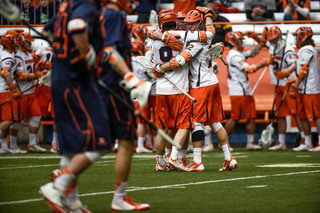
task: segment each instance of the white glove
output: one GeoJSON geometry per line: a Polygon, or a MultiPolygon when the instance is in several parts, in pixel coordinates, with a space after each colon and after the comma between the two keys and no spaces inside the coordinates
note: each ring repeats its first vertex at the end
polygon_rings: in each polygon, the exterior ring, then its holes
{"type": "Polygon", "coordinates": [[[149,95],[151,88],[151,83],[149,82],[145,82],[138,79],[133,72],[129,72],[124,76],[124,80],[123,80],[119,83],[124,86],[125,89],[129,89],[131,98],[134,101],[138,101],[139,105],[142,107],[144,107],[147,103],[149,96],[149,95]]]}
{"type": "Polygon", "coordinates": [[[49,70],[45,75],[40,78],[39,79],[39,84],[44,84],[49,82],[50,80],[51,82],[51,70],[49,70]]]}
{"type": "Polygon", "coordinates": [[[96,58],[96,53],[92,45],[90,43],[89,45],[89,50],[86,56],[86,59],[85,59],[88,65],[93,66],[95,64],[96,58]]]}

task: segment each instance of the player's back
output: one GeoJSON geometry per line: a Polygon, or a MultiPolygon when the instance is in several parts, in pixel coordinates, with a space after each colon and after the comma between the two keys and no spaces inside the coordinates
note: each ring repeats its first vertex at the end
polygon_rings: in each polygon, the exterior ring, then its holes
{"type": "MultiPolygon", "coordinates": [[[[10,73],[12,79],[14,79],[14,74],[13,76],[14,70],[14,56],[8,52],[3,50],[0,50],[0,68],[1,72],[4,66],[9,67],[11,68],[7,71],[10,73]]],[[[0,79],[0,92],[7,92],[9,91],[5,89],[8,87],[8,86],[6,82],[2,76],[0,79]]]]}
{"type": "MultiPolygon", "coordinates": [[[[16,71],[18,71],[22,70],[23,74],[33,73],[35,72],[34,68],[35,69],[34,59],[31,53],[21,51],[19,49],[15,55],[16,71]]],[[[27,90],[30,88],[34,85],[34,82],[32,80],[30,81],[25,80],[21,81],[19,80],[17,81],[19,89],[26,94],[32,94],[34,90],[33,89],[27,90]]]]}

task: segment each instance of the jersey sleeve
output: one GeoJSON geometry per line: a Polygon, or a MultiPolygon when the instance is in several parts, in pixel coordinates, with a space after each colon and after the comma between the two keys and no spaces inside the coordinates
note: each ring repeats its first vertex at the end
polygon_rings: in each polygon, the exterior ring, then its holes
{"type": "Polygon", "coordinates": [[[120,40],[122,36],[122,32],[124,25],[122,19],[121,14],[112,12],[107,16],[105,16],[105,23],[102,27],[105,32],[107,33],[105,37],[104,38],[104,46],[111,46],[115,44],[120,40]]]}
{"type": "Polygon", "coordinates": [[[202,51],[203,51],[203,47],[201,43],[197,42],[191,42],[191,44],[190,42],[188,46],[187,46],[185,51],[189,53],[191,56],[192,57],[196,56],[196,55],[202,51]]]}
{"type": "Polygon", "coordinates": [[[301,57],[300,63],[301,65],[305,64],[309,64],[313,57],[313,52],[309,49],[304,49],[301,53],[302,59],[301,57]]]}
{"type": "Polygon", "coordinates": [[[242,71],[243,71],[248,64],[245,60],[241,59],[243,58],[239,56],[235,56],[231,58],[230,61],[231,66],[233,66],[242,71]]]}

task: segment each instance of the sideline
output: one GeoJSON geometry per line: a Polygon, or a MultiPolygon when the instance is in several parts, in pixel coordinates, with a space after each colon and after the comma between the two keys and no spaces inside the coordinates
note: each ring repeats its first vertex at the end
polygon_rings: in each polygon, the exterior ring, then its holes
{"type": "MultiPolygon", "coordinates": [[[[174,188],[181,187],[198,185],[214,183],[226,182],[237,181],[253,179],[265,178],[270,177],[277,177],[293,175],[307,174],[314,173],[319,173],[320,171],[320,170],[315,170],[313,171],[293,172],[287,173],[270,175],[254,176],[225,179],[218,180],[204,181],[192,183],[178,184],[160,186],[146,187],[135,187],[131,189],[127,189],[126,191],[128,192],[137,191],[150,190],[157,189],[161,189],[174,188]]],[[[33,199],[14,201],[4,202],[0,202],[0,206],[7,205],[11,205],[25,203],[34,202],[43,200],[43,198],[39,198],[37,199],[33,199]]],[[[89,193],[79,195],[79,197],[101,195],[112,194],[115,192],[113,191],[109,191],[105,192],[89,193]]]]}

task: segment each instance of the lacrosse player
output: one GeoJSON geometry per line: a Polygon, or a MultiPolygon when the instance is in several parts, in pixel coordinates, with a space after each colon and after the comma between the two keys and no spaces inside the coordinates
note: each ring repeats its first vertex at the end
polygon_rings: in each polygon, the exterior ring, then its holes
{"type": "Polygon", "coordinates": [[[258,63],[250,65],[244,60],[249,56],[255,54],[252,50],[250,55],[245,56],[243,52],[243,43],[244,37],[242,33],[238,32],[231,31],[226,34],[225,40],[232,46],[229,52],[227,57],[228,65],[228,80],[229,94],[231,101],[231,117],[228,121],[225,126],[226,130],[229,136],[234,129],[237,123],[240,118],[246,119],[246,125],[247,137],[246,150],[260,150],[263,148],[256,144],[254,140],[255,124],[256,113],[255,106],[254,97],[249,95],[251,91],[251,87],[250,83],[248,79],[248,75],[257,71],[261,68],[267,66],[273,62],[272,57],[264,58],[258,63]]]}
{"type": "MultiPolygon", "coordinates": [[[[25,32],[21,32],[16,38],[19,48],[15,56],[15,63],[17,64],[15,73],[15,77],[17,81],[18,86],[23,93],[20,100],[18,101],[19,105],[20,112],[20,121],[26,118],[31,118],[29,122],[29,143],[27,149],[30,152],[37,152],[42,153],[46,152],[46,149],[41,147],[37,143],[37,136],[40,124],[41,118],[41,112],[39,104],[35,94],[35,85],[34,81],[40,78],[44,73],[41,71],[36,71],[35,66],[34,59],[32,53],[32,43],[35,39],[29,33],[25,32]]],[[[19,122],[16,122],[10,126],[10,143],[16,144],[18,131],[20,126],[19,122]]]]}
{"type": "Polygon", "coordinates": [[[304,135],[303,131],[301,132],[301,123],[297,115],[297,109],[296,100],[291,98],[289,94],[287,94],[282,104],[280,109],[278,109],[282,98],[288,86],[287,85],[286,80],[289,78],[294,78],[294,72],[296,68],[296,53],[294,49],[290,46],[284,43],[286,42],[282,37],[282,32],[278,26],[272,26],[271,28],[267,29],[267,33],[262,34],[267,36],[261,40],[267,40],[266,45],[269,50],[269,54],[273,56],[274,60],[273,64],[269,67],[270,69],[271,84],[275,85],[276,89],[276,96],[275,105],[278,110],[277,118],[278,126],[278,139],[277,143],[273,146],[268,148],[271,150],[286,150],[285,134],[286,132],[286,116],[291,115],[295,118],[298,128],[301,133],[302,142],[304,139],[304,135]]]}
{"type": "Polygon", "coordinates": [[[318,59],[314,41],[312,38],[313,34],[311,27],[307,27],[303,26],[298,28],[293,35],[296,37],[296,47],[298,48],[296,69],[298,78],[296,82],[292,85],[290,95],[297,98],[298,108],[298,116],[302,123],[302,127],[304,131],[305,135],[305,144],[301,143],[300,146],[293,150],[298,151],[308,150],[311,151],[320,151],[320,83],[320,77],[318,59]],[[315,120],[318,135],[318,139],[319,143],[314,147],[312,149],[311,132],[310,121],[315,120]]]}
{"type": "MultiPolygon", "coordinates": [[[[36,62],[36,69],[38,68],[40,70],[45,72],[45,75],[39,79],[39,84],[36,91],[36,96],[38,100],[40,107],[42,115],[42,118],[46,118],[49,117],[54,119],[55,117],[54,109],[53,104],[51,88],[51,62],[53,54],[53,49],[49,46],[44,45],[46,44],[42,44],[34,53],[34,58],[38,59],[36,62]],[[51,110],[51,112],[48,111],[49,107],[51,110]]],[[[50,152],[55,153],[59,152],[58,151],[58,139],[55,124],[53,126],[53,135],[50,152]]],[[[39,134],[38,137],[39,139],[39,134]]]]}
{"type": "Polygon", "coordinates": [[[1,38],[1,44],[3,48],[0,51],[0,68],[1,72],[0,83],[0,103],[2,103],[0,107],[0,141],[1,145],[0,150],[0,154],[11,153],[26,153],[26,151],[22,150],[16,144],[10,144],[10,149],[8,148],[7,143],[7,137],[9,130],[10,125],[15,121],[19,121],[18,106],[16,100],[17,99],[21,98],[21,93],[17,86],[17,84],[14,79],[15,62],[14,61],[14,53],[16,53],[17,47],[16,49],[15,35],[7,31],[1,38]]]}

